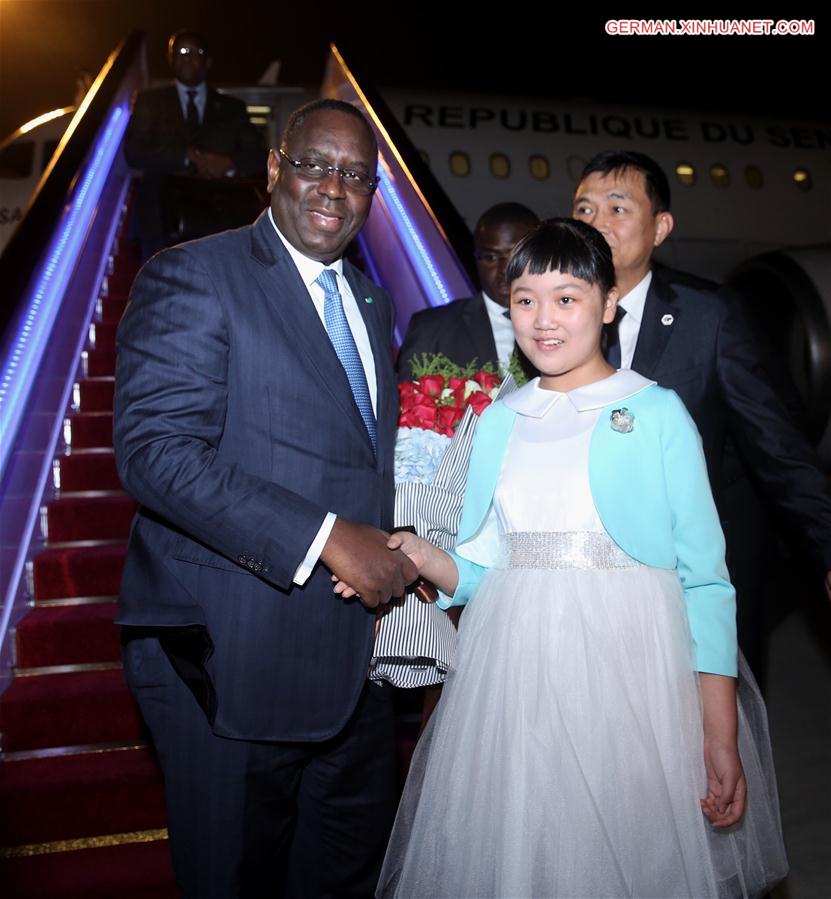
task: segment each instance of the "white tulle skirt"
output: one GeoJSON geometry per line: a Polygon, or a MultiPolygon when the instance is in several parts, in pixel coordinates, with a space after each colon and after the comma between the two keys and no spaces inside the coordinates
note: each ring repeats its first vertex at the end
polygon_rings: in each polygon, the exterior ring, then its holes
{"type": "Polygon", "coordinates": [[[760,896],[787,873],[764,705],[745,665],[740,680],[740,750],[748,784],[748,809],[740,824],[726,831],[712,828],[701,813],[699,800],[706,795],[701,702],[682,590],[676,572],[642,566],[610,544],[613,561],[602,568],[535,569],[520,561],[513,568],[489,571],[462,618],[456,658],[438,707],[416,750],[379,883],[377,896],[462,899],[653,897],[659,899],[760,896]]]}

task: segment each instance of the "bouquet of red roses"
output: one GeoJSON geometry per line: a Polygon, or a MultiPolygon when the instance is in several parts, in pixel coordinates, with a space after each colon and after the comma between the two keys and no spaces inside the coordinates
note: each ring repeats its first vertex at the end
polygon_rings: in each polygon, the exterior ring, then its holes
{"type": "Polygon", "coordinates": [[[477,417],[492,401],[499,389],[502,379],[489,365],[480,368],[475,361],[466,367],[458,366],[443,355],[425,354],[412,360],[413,380],[399,384],[400,402],[399,427],[395,450],[395,477],[398,484],[405,482],[431,483],[460,422],[470,407],[477,417]]]}
{"type": "Polygon", "coordinates": [[[418,428],[452,436],[467,407],[472,406],[477,416],[490,404],[501,382],[501,378],[490,371],[482,369],[468,376],[463,375],[427,374],[413,381],[404,382],[399,385],[400,401],[399,428],[418,428]]]}

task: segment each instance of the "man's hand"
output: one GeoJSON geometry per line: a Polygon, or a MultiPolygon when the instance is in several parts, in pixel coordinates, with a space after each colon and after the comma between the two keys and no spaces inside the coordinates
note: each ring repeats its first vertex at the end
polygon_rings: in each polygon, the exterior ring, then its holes
{"type": "Polygon", "coordinates": [[[418,570],[402,551],[387,549],[388,534],[371,526],[350,522],[338,517],[321,554],[321,560],[339,580],[347,584],[368,608],[374,608],[389,601],[390,597],[399,597],[403,595],[406,587],[418,577],[418,570]]]}
{"type": "Polygon", "coordinates": [[[225,177],[227,172],[234,168],[233,160],[229,156],[200,150],[190,146],[187,150],[187,157],[195,167],[197,176],[210,179],[220,179],[225,177]]]}

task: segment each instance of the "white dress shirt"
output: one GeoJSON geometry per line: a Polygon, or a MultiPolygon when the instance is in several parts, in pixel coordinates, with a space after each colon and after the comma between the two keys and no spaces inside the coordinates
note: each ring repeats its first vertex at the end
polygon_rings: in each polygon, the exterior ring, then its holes
{"type": "Polygon", "coordinates": [[[482,295],[484,300],[495,342],[499,364],[503,371],[507,371],[509,362],[514,349],[515,341],[514,332],[510,318],[505,315],[507,309],[499,304],[482,291],[482,295]]]}
{"type": "MultiPolygon", "coordinates": [[[[327,266],[321,262],[305,256],[289,243],[277,226],[269,208],[268,215],[276,233],[287,250],[298,271],[316,311],[325,330],[324,299],[324,290],[316,281],[323,269],[328,268],[336,273],[346,318],[353,336],[365,374],[373,411],[377,416],[377,384],[374,360],[367,330],[355,298],[343,273],[343,260],[339,259],[327,266]]],[[[325,517],[315,538],[312,542],[305,557],[296,571],[293,579],[296,584],[301,585],[305,583],[317,563],[337,517],[330,511],[325,517]]]]}
{"type": "Polygon", "coordinates": [[[200,125],[204,120],[207,97],[207,83],[203,82],[199,85],[195,87],[190,87],[176,80],[174,82],[178,95],[182,110],[183,117],[187,122],[188,93],[194,92],[194,101],[197,111],[200,125]]]}
{"type": "Polygon", "coordinates": [[[652,275],[651,269],[643,279],[618,302],[618,306],[626,310],[626,315],[619,321],[618,331],[621,353],[621,369],[627,369],[631,368],[643,316],[645,303],[648,290],[651,283],[652,275]]]}

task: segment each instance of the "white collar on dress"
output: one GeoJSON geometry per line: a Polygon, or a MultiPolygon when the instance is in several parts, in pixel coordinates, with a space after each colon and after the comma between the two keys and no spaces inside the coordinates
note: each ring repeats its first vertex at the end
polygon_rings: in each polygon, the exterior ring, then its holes
{"type": "Polygon", "coordinates": [[[563,397],[567,398],[578,413],[596,409],[628,398],[657,383],[629,369],[623,369],[603,379],[565,393],[544,389],[539,386],[539,378],[534,379],[520,389],[506,397],[503,401],[508,407],[522,415],[538,418],[543,417],[554,404],[563,397]]]}

